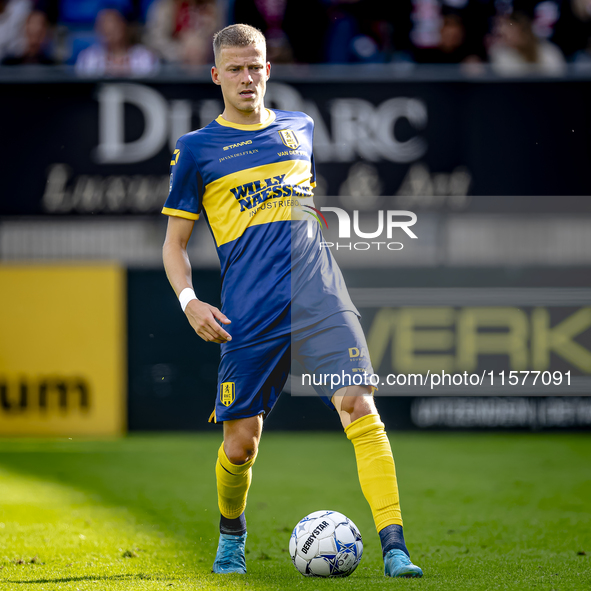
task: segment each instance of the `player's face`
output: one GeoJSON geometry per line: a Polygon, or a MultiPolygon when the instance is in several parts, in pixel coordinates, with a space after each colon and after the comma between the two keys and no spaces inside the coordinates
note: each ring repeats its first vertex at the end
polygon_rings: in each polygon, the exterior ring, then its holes
{"type": "Polygon", "coordinates": [[[264,97],[266,89],[266,83],[270,74],[270,63],[266,61],[265,48],[257,45],[245,47],[225,47],[221,49],[217,64],[212,69],[212,80],[221,87],[227,114],[249,119],[261,113],[264,107],[264,97]]]}

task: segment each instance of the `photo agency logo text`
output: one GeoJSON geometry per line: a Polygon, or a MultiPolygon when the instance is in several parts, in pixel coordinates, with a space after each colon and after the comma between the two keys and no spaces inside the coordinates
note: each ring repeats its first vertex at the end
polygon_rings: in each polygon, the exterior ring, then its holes
{"type": "MultiPolygon", "coordinates": [[[[355,250],[359,251],[372,250],[385,250],[398,251],[404,249],[404,244],[400,242],[391,242],[395,229],[402,230],[410,239],[418,239],[417,235],[409,228],[417,223],[417,215],[411,211],[399,210],[380,210],[371,214],[364,214],[363,223],[365,230],[371,227],[376,229],[372,231],[364,231],[360,227],[360,217],[358,209],[353,211],[353,220],[345,210],[335,207],[322,207],[316,211],[320,214],[326,228],[330,228],[326,219],[321,213],[331,212],[337,215],[338,241],[332,241],[324,240],[320,242],[320,248],[333,248],[337,250],[355,250]],[[361,241],[354,241],[352,238],[352,234],[361,241]]],[[[314,237],[313,220],[308,221],[308,238],[314,237]]],[[[330,238],[331,232],[327,232],[330,238]]]]}

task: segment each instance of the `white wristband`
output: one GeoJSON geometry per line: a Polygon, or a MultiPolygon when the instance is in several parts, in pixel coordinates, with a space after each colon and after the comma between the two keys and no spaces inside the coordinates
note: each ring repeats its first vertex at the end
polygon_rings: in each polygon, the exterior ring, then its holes
{"type": "Polygon", "coordinates": [[[189,302],[193,300],[197,299],[195,292],[192,288],[186,288],[181,291],[179,297],[179,301],[183,312],[184,312],[189,302]]]}

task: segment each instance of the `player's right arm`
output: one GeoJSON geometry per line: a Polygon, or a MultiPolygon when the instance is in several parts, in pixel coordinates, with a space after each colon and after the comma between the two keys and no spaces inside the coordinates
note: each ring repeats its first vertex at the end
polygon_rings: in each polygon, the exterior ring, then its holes
{"type": "MultiPolygon", "coordinates": [[[[187,251],[187,245],[193,229],[194,221],[171,216],[168,221],[166,237],[163,248],[163,261],[167,276],[177,296],[186,288],[193,289],[191,267],[187,251]]],[[[196,299],[190,301],[185,308],[185,313],[191,325],[197,334],[204,340],[210,342],[223,343],[231,340],[231,336],[217,321],[228,325],[231,321],[217,308],[200,300],[196,299]]]]}
{"type": "MultiPolygon", "coordinates": [[[[181,138],[177,143],[170,165],[170,191],[162,212],[169,216],[166,238],[163,248],[163,259],[167,276],[177,296],[186,288],[193,289],[190,263],[187,251],[187,245],[192,233],[194,222],[199,218],[203,189],[203,184],[196,160],[181,138]]],[[[185,313],[192,327],[201,338],[210,342],[223,343],[231,340],[231,335],[218,323],[229,324],[230,320],[217,308],[195,298],[187,303],[185,313]]]]}

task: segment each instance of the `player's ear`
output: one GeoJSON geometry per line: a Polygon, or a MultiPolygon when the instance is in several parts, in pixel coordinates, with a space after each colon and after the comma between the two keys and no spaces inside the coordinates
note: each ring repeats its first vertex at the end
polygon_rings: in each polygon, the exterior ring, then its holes
{"type": "Polygon", "coordinates": [[[267,62],[266,65],[266,79],[267,81],[270,77],[270,74],[271,66],[270,62],[267,62]]]}
{"type": "Polygon", "coordinates": [[[211,74],[212,80],[215,84],[220,85],[219,76],[219,74],[217,68],[214,66],[212,66],[211,70],[211,74]]]}

